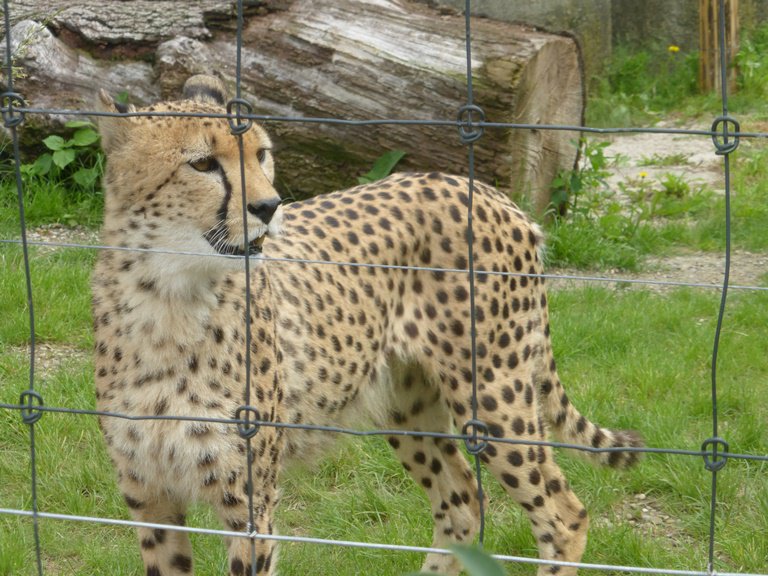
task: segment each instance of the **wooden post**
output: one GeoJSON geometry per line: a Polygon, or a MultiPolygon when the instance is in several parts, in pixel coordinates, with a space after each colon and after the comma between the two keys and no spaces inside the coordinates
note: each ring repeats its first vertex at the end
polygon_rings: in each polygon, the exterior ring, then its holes
{"type": "MultiPolygon", "coordinates": [[[[700,10],[700,48],[699,81],[701,90],[705,92],[716,90],[720,92],[722,73],[720,50],[720,31],[719,10],[720,0],[699,0],[700,10]]],[[[729,93],[736,89],[736,71],[734,59],[738,49],[738,36],[739,28],[738,24],[739,0],[725,0],[725,23],[726,77],[729,93]]]]}

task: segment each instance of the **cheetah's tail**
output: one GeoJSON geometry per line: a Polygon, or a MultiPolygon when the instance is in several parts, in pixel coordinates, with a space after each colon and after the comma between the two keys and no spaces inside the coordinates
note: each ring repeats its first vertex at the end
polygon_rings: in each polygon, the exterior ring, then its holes
{"type": "Polygon", "coordinates": [[[578,450],[577,452],[596,464],[621,469],[631,467],[639,460],[640,452],[621,450],[623,448],[637,448],[645,446],[640,434],[634,431],[616,430],[600,427],[583,416],[570,401],[556,373],[552,372],[551,377],[539,382],[538,390],[544,414],[556,439],[560,442],[599,449],[611,449],[607,451],[594,452],[578,450]]]}

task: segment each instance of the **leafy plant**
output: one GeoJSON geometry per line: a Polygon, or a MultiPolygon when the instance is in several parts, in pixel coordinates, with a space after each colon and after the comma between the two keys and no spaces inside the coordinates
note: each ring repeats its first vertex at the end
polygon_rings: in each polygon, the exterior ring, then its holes
{"type": "MultiPolygon", "coordinates": [[[[460,561],[469,576],[504,576],[505,572],[499,563],[498,563],[487,553],[480,548],[475,546],[461,546],[457,545],[450,548],[454,554],[460,561]]],[[[426,573],[420,573],[414,576],[426,575],[426,573]]]]}
{"type": "Polygon", "coordinates": [[[559,174],[553,183],[548,253],[551,263],[579,267],[599,266],[632,269],[637,267],[641,255],[650,251],[658,251],[664,243],[665,226],[673,219],[680,219],[699,212],[711,203],[712,194],[701,186],[693,187],[683,176],[671,172],[658,179],[650,179],[644,171],[637,177],[609,186],[607,179],[610,174],[608,169],[609,161],[605,155],[606,142],[590,142],[585,140],[581,142],[583,159],[576,170],[559,174]]]}
{"type": "Polygon", "coordinates": [[[680,109],[694,97],[698,95],[698,53],[694,51],[686,53],[677,45],[659,46],[642,51],[631,47],[619,45],[614,47],[611,58],[601,76],[593,81],[587,108],[588,124],[600,126],[645,124],[661,112],[680,109]]]}
{"type": "Polygon", "coordinates": [[[639,166],[648,166],[646,167],[655,166],[659,167],[670,166],[679,166],[686,165],[690,163],[687,156],[682,153],[663,155],[655,153],[650,156],[644,156],[638,163],[639,166]]]}
{"type": "Polygon", "coordinates": [[[551,184],[551,212],[562,215],[569,211],[589,210],[590,206],[582,206],[578,204],[585,199],[584,191],[594,191],[607,189],[606,178],[611,174],[607,169],[608,162],[604,151],[610,142],[590,142],[583,137],[577,144],[581,149],[582,159],[576,169],[571,171],[561,170],[551,184]]]}
{"type": "Polygon", "coordinates": [[[65,123],[65,127],[74,131],[69,139],[58,135],[50,135],[42,141],[49,151],[39,156],[34,162],[22,165],[22,174],[28,178],[46,178],[68,184],[82,191],[91,192],[95,190],[103,169],[103,155],[98,146],[99,135],[92,123],[88,121],[76,120],[65,123]]]}
{"type": "Polygon", "coordinates": [[[406,153],[401,150],[393,150],[383,154],[375,161],[373,166],[369,172],[362,176],[358,177],[358,184],[368,184],[384,178],[390,174],[406,153]]]}

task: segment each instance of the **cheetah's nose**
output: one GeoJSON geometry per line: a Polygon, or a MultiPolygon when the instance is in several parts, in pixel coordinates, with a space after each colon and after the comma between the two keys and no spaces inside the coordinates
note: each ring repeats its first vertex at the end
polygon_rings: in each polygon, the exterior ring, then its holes
{"type": "Polygon", "coordinates": [[[263,223],[265,225],[269,224],[274,214],[282,201],[280,198],[273,198],[269,199],[247,204],[247,211],[251,214],[259,218],[263,223]]]}

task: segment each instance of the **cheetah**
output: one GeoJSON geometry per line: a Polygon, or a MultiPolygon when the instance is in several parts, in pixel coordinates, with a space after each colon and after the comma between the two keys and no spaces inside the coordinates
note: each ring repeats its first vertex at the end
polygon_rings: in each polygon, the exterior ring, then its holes
{"type": "MultiPolygon", "coordinates": [[[[529,517],[542,563],[537,573],[574,575],[577,570],[545,561],[580,561],[587,538],[588,514],[566,481],[545,441],[551,432],[561,442],[616,450],[589,454],[598,463],[621,469],[634,463],[641,440],[637,433],[600,428],[580,414],[564,392],[553,357],[542,258],[542,232],[502,192],[478,182],[473,187],[474,295],[470,291],[467,257],[469,184],[466,178],[439,173],[397,174],[377,182],[284,205],[273,187],[274,169],[271,139],[259,124],[235,137],[224,114],[224,87],[211,77],[192,77],[179,100],[160,103],[126,116],[114,113],[135,111],[100,93],[98,125],[106,158],[103,244],[92,279],[97,409],[134,418],[101,416],[100,424],[125,502],[134,520],[154,526],[136,528],[147,576],[191,574],[194,565],[187,533],[155,525],[183,526],[188,505],[199,500],[211,505],[228,531],[261,536],[228,538],[229,574],[276,574],[274,511],[278,501],[280,471],[292,461],[313,462],[329,442],[329,434],[299,426],[368,427],[391,431],[388,441],[406,470],[428,495],[434,520],[433,548],[472,542],[479,530],[480,504],[475,476],[458,441],[440,434],[468,428],[488,438],[479,458],[529,517]],[[471,303],[475,312],[476,401],[473,405],[471,303]],[[424,432],[425,436],[396,434],[398,430],[424,432]],[[180,114],[219,114],[215,117],[191,117],[180,114]]],[[[452,554],[429,553],[422,570],[455,576],[461,568],[452,554]]]]}

